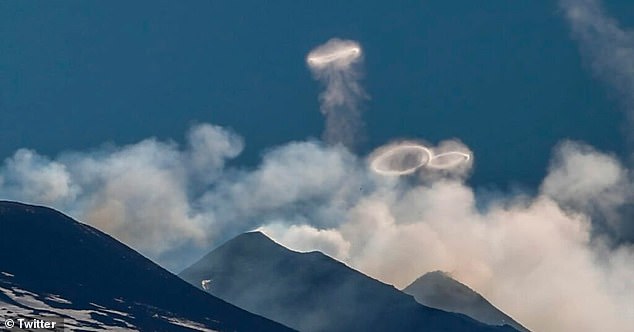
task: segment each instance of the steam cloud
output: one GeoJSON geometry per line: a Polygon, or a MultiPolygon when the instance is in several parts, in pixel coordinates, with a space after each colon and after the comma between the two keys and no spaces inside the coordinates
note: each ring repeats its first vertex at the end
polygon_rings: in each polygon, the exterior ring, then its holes
{"type": "Polygon", "coordinates": [[[205,246],[213,233],[202,229],[209,224],[207,218],[191,209],[192,198],[196,197],[223,173],[225,159],[237,156],[244,146],[241,138],[220,127],[204,124],[193,127],[189,134],[187,147],[180,149],[174,142],[161,142],[154,139],[147,139],[136,144],[117,148],[112,147],[85,153],[66,153],[53,160],[27,149],[21,149],[5,161],[0,173],[0,198],[18,200],[53,206],[95,226],[169,267],[173,267],[172,257],[164,254],[172,249],[191,243],[205,246]]]}
{"type": "MultiPolygon", "coordinates": [[[[175,271],[231,235],[258,228],[285,245],[298,250],[321,250],[380,280],[402,287],[426,272],[443,269],[475,289],[527,327],[537,331],[625,331],[634,326],[634,248],[630,242],[615,238],[633,227],[621,210],[632,204],[632,172],[615,157],[579,142],[565,141],[555,147],[550,169],[536,194],[492,195],[478,193],[464,182],[471,163],[448,172],[422,168],[419,178],[382,176],[372,170],[371,163],[339,145],[326,145],[317,141],[293,142],[269,151],[255,170],[226,167],[225,162],[241,153],[243,140],[231,132],[216,126],[203,124],[192,127],[185,146],[149,139],[128,146],[106,148],[84,153],[64,153],[53,160],[23,148],[5,161],[0,172],[0,197],[55,206],[107,232],[175,271]],[[596,231],[606,224],[610,232],[596,231]]],[[[329,129],[338,134],[351,134],[341,126],[339,108],[355,111],[353,119],[359,120],[358,109],[347,107],[351,102],[355,107],[361,94],[353,64],[360,62],[361,47],[351,42],[334,40],[310,53],[308,61],[316,76],[328,85],[322,98],[329,129]]],[[[622,54],[626,34],[617,28],[613,20],[605,18],[594,1],[561,1],[576,34],[580,33],[603,78],[611,82],[633,82],[632,66],[614,60],[614,54],[622,54]]],[[[446,141],[431,149],[437,156],[450,152],[471,153],[458,141],[446,141]]],[[[327,142],[353,142],[330,133],[327,128],[327,142]]],[[[395,163],[409,165],[411,158],[401,155],[395,163]]],[[[425,158],[413,151],[414,166],[425,158]]],[[[388,149],[390,145],[371,155],[370,161],[388,149]]]]}
{"type": "MultiPolygon", "coordinates": [[[[581,52],[597,78],[607,83],[618,95],[624,106],[628,120],[627,136],[630,144],[634,143],[634,137],[630,128],[634,128],[634,31],[622,29],[616,20],[606,15],[605,11],[600,1],[596,0],[560,0],[559,4],[570,26],[573,38],[578,40],[581,52]]],[[[612,234],[618,241],[634,242],[634,210],[633,189],[629,185],[630,169],[615,175],[615,167],[610,167],[600,174],[606,173],[599,179],[596,174],[587,173],[587,177],[575,183],[569,182],[571,186],[579,186],[593,181],[597,184],[613,181],[620,183],[608,191],[596,192],[588,192],[588,188],[581,187],[582,192],[591,200],[590,204],[582,204],[583,197],[573,198],[568,195],[559,200],[563,205],[581,209],[590,214],[599,226],[612,234]]]]}
{"type": "Polygon", "coordinates": [[[628,199],[627,192],[622,190],[628,171],[617,159],[577,142],[564,142],[557,147],[550,171],[536,196],[481,197],[464,183],[464,178],[442,175],[411,181],[407,178],[385,177],[372,171],[365,160],[354,155],[345,148],[310,141],[290,143],[270,151],[256,170],[226,168],[223,163],[242,149],[242,141],[230,132],[216,126],[200,125],[193,128],[186,146],[149,139],[130,146],[95,151],[91,153],[67,153],[52,161],[29,150],[21,150],[4,162],[0,196],[52,205],[104,230],[172,269],[181,268],[175,262],[192,262],[203,251],[236,233],[258,228],[289,247],[300,250],[321,250],[380,280],[402,287],[426,272],[439,269],[451,272],[455,277],[476,289],[529,328],[542,331],[627,330],[633,322],[634,302],[630,295],[634,285],[634,248],[626,243],[613,248],[605,238],[592,236],[592,219],[577,205],[587,201],[606,209],[628,199]],[[197,187],[203,171],[211,174],[207,185],[202,191],[197,187]],[[183,248],[199,248],[182,256],[183,248]]]}
{"type": "MultiPolygon", "coordinates": [[[[341,223],[332,227],[319,226],[320,222],[307,223],[303,220],[320,220],[315,217],[296,217],[291,214],[285,221],[278,216],[261,230],[283,244],[300,251],[319,249],[378,279],[403,287],[425,272],[439,269],[451,272],[455,277],[481,292],[495,304],[530,328],[537,331],[627,330],[634,321],[634,300],[629,296],[634,286],[634,247],[625,244],[610,248],[606,238],[592,236],[591,218],[582,211],[562,207],[557,200],[573,191],[566,185],[590,172],[599,174],[611,166],[617,174],[627,172],[618,161],[581,143],[565,142],[556,148],[551,171],[542,185],[542,189],[536,196],[511,196],[500,199],[479,196],[459,178],[447,177],[412,183],[406,179],[371,175],[358,168],[356,179],[349,179],[345,185],[351,189],[360,182],[364,188],[373,188],[356,197],[342,212],[341,223]],[[576,168],[566,167],[574,161],[576,168]],[[490,202],[484,207],[480,207],[485,200],[490,202]]],[[[619,183],[591,180],[581,185],[586,189],[581,195],[599,197],[601,192],[619,193],[619,183]]]]}
{"type": "Polygon", "coordinates": [[[362,49],[358,43],[354,41],[334,38],[314,49],[307,56],[306,61],[314,76],[325,85],[325,91],[320,95],[321,111],[326,118],[326,125],[323,139],[328,143],[333,144],[340,143],[351,149],[357,145],[359,137],[362,137],[363,124],[359,102],[364,97],[365,93],[359,83],[360,76],[359,67],[362,61],[362,49]]]}

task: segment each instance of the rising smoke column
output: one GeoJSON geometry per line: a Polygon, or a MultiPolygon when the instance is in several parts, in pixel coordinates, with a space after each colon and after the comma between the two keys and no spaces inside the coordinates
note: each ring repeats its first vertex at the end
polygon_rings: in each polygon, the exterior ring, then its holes
{"type": "MultiPolygon", "coordinates": [[[[634,31],[622,28],[617,21],[606,13],[600,0],[560,0],[559,3],[565,17],[568,22],[574,39],[578,41],[582,56],[589,64],[595,77],[605,82],[616,92],[625,108],[627,119],[626,126],[626,133],[630,149],[634,147],[634,137],[632,129],[634,125],[634,31]]],[[[634,190],[626,185],[629,181],[628,176],[623,174],[619,187],[627,188],[611,189],[596,197],[591,204],[584,204],[586,212],[592,214],[596,220],[600,218],[614,238],[620,241],[634,242],[634,211],[634,190]],[[620,191],[619,195],[612,195],[616,191],[620,191]]],[[[572,199],[560,200],[564,205],[579,206],[572,199]]],[[[556,195],[562,197],[566,195],[556,195]]]]}
{"type": "Polygon", "coordinates": [[[574,38],[578,41],[582,54],[589,63],[596,77],[606,82],[619,93],[627,109],[627,114],[630,121],[630,125],[634,125],[634,31],[622,29],[616,20],[606,14],[601,2],[597,0],[560,0],[559,3],[570,26],[574,38]]]}
{"type": "Polygon", "coordinates": [[[363,136],[363,122],[361,116],[360,101],[364,98],[365,94],[359,83],[360,76],[359,67],[362,61],[362,47],[355,41],[334,38],[312,50],[306,57],[306,61],[315,78],[325,84],[325,91],[320,95],[321,111],[326,118],[325,130],[323,134],[323,139],[330,144],[340,143],[352,150],[358,143],[359,138],[363,136]]]}

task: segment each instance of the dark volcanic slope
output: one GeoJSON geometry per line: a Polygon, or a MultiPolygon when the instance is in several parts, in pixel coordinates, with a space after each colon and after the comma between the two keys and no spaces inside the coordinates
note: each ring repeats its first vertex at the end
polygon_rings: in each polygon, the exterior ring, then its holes
{"type": "Polygon", "coordinates": [[[427,306],[453,312],[465,314],[479,321],[493,325],[501,325],[508,324],[520,331],[529,331],[500,310],[499,310],[482,296],[465,285],[457,281],[444,272],[438,271],[425,274],[402,291],[413,296],[418,302],[427,306]]]}
{"type": "Polygon", "coordinates": [[[449,313],[420,305],[410,296],[365,275],[319,252],[299,253],[286,249],[257,231],[238,236],[211,252],[179,275],[194,285],[201,287],[203,280],[210,280],[205,286],[212,294],[257,313],[302,331],[372,331],[515,331],[509,327],[492,327],[459,314],[449,313]]]}
{"type": "Polygon", "coordinates": [[[73,329],[93,330],[101,327],[107,330],[118,329],[137,329],[146,331],[216,330],[225,331],[285,331],[289,329],[267,319],[257,316],[200,291],[109,236],[89,226],[77,222],[51,209],[10,202],[0,202],[0,229],[2,233],[0,244],[0,320],[21,315],[28,318],[43,312],[66,318],[73,329]]]}

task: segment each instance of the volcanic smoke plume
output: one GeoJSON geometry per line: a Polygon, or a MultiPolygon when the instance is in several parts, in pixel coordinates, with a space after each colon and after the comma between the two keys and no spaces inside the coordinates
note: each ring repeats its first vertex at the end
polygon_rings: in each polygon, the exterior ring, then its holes
{"type": "Polygon", "coordinates": [[[325,85],[325,91],[320,95],[321,111],[326,118],[325,132],[323,134],[323,139],[330,144],[340,143],[352,150],[358,143],[359,138],[363,136],[363,122],[361,116],[360,101],[364,98],[365,94],[359,83],[360,76],[359,67],[363,59],[361,46],[355,41],[334,38],[314,49],[308,54],[306,61],[314,76],[325,85]]]}

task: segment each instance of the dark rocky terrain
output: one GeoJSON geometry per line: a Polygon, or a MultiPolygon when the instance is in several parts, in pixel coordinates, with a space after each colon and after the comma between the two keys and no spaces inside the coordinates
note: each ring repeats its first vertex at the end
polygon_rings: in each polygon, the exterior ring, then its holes
{"type": "Polygon", "coordinates": [[[278,244],[258,231],[240,235],[212,251],[179,275],[197,287],[206,289],[210,293],[253,312],[302,331],[451,331],[455,332],[516,331],[511,326],[497,327],[487,325],[461,314],[451,313],[427,307],[418,303],[410,296],[391,286],[369,277],[319,252],[300,253],[292,251],[278,244]]]}
{"type": "Polygon", "coordinates": [[[0,244],[0,323],[9,318],[44,316],[64,318],[68,329],[85,331],[102,330],[183,331],[292,331],[289,328],[241,309],[202,291],[192,286],[111,237],[91,227],[76,221],[52,209],[3,201],[0,204],[0,229],[2,238],[0,244]]]}
{"type": "Polygon", "coordinates": [[[439,271],[427,273],[419,278],[402,291],[413,296],[420,303],[427,306],[451,312],[461,313],[482,322],[492,325],[502,325],[507,324],[512,326],[519,331],[527,332],[529,330],[498,309],[482,296],[467,286],[452,278],[446,273],[439,271]]]}

